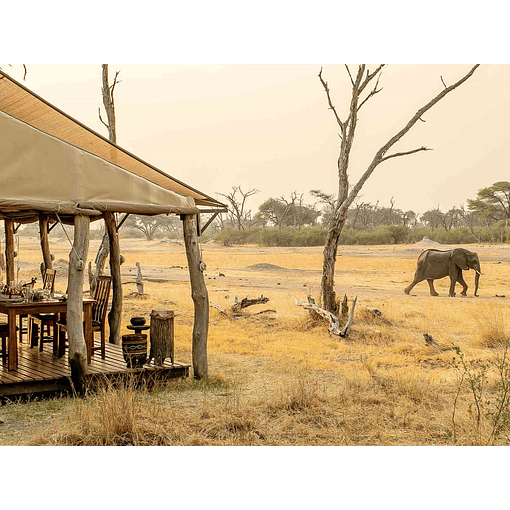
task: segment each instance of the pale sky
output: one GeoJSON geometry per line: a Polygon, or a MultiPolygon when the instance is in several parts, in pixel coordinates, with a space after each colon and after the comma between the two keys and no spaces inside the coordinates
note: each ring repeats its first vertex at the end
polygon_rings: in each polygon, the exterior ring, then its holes
{"type": "MultiPolygon", "coordinates": [[[[261,193],[249,199],[247,205],[254,213],[263,201],[271,197],[289,196],[293,191],[305,194],[305,203],[314,203],[308,192],[313,188],[334,194],[337,189],[336,165],[339,147],[338,128],[317,75],[322,65],[338,114],[345,119],[350,92],[348,78],[343,65],[313,64],[277,65],[222,65],[110,64],[110,77],[119,69],[121,81],[115,91],[118,144],[161,170],[218,199],[223,199],[217,193],[228,193],[233,186],[241,186],[243,190],[258,189],[261,193]]],[[[433,150],[391,160],[380,165],[362,190],[361,201],[387,206],[393,196],[396,208],[422,213],[437,206],[443,211],[464,204],[482,188],[502,180],[510,180],[507,159],[510,135],[507,125],[510,114],[510,65],[481,65],[469,80],[435,106],[394,148],[400,151],[426,146],[433,150]]],[[[380,82],[383,90],[362,108],[351,162],[350,181],[354,185],[378,148],[407,123],[411,116],[443,88],[441,76],[448,86],[467,72],[472,65],[432,64],[407,65],[391,64],[384,68],[380,82]]],[[[97,117],[101,105],[101,65],[56,65],[28,64],[28,77],[23,83],[21,65],[1,65],[3,70],[54,105],[104,136],[108,133],[97,117]]]]}

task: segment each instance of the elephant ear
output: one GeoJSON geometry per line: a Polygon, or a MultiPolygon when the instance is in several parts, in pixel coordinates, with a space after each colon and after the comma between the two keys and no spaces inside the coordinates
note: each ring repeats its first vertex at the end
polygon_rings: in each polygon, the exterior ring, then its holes
{"type": "Polygon", "coordinates": [[[452,252],[451,257],[453,261],[457,266],[463,270],[468,270],[469,268],[467,262],[467,257],[465,252],[461,249],[454,249],[452,252]]]}

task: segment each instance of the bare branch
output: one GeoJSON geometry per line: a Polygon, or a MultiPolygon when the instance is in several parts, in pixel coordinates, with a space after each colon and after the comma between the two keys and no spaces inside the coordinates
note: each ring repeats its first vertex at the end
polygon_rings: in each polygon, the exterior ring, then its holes
{"type": "Polygon", "coordinates": [[[370,93],[361,103],[358,107],[357,111],[359,111],[364,104],[372,97],[384,89],[380,88],[382,89],[377,89],[378,84],[379,82],[379,78],[381,77],[378,77],[377,81],[373,89],[370,93]]]}
{"type": "Polygon", "coordinates": [[[120,71],[116,71],[116,73],[113,82],[111,86],[109,86],[109,90],[110,98],[112,105],[114,105],[114,90],[116,85],[122,81],[118,80],[117,79],[117,78],[120,73],[120,71]]]}
{"type": "Polygon", "coordinates": [[[367,69],[367,74],[365,79],[364,81],[361,85],[359,89],[359,93],[363,92],[363,91],[373,78],[379,74],[382,69],[385,65],[386,64],[380,64],[373,73],[370,73],[367,69]]]}
{"type": "Polygon", "coordinates": [[[26,65],[24,64],[23,63],[24,73],[23,79],[24,81],[26,79],[27,71],[28,73],[26,65]]]}
{"type": "MultiPolygon", "coordinates": [[[[335,116],[337,122],[343,134],[345,129],[345,125],[344,124],[339,117],[333,104],[331,99],[330,92],[327,82],[322,78],[322,69],[323,71],[322,67],[321,69],[318,76],[323,86],[327,96],[328,103],[330,108],[333,112],[335,116]]],[[[352,77],[351,80],[352,82],[352,77]]]]}
{"type": "Polygon", "coordinates": [[[109,125],[104,122],[101,116],[101,109],[99,106],[98,110],[99,118],[100,120],[107,129],[108,129],[109,125]]]}
{"type": "Polygon", "coordinates": [[[354,315],[354,312],[358,296],[357,298],[357,295],[352,304],[349,318],[347,322],[342,330],[339,334],[340,337],[345,338],[349,335],[350,329],[351,329],[354,315]]]}
{"type": "Polygon", "coordinates": [[[479,65],[479,63],[471,68],[469,72],[452,85],[444,89],[425,105],[417,111],[413,117],[409,120],[407,124],[384,145],[378,150],[371,163],[356,185],[353,187],[349,196],[342,206],[342,210],[346,211],[372,173],[379,164],[386,159],[384,157],[388,150],[404,136],[420,119],[423,115],[449,93],[457,88],[472,76],[479,65]]]}
{"type": "Polygon", "coordinates": [[[404,156],[416,153],[422,151],[426,151],[433,150],[422,145],[422,147],[413,150],[402,152],[401,152],[386,156],[381,159],[381,162],[385,161],[392,158],[397,157],[404,156]]]}
{"type": "Polygon", "coordinates": [[[442,82],[445,88],[447,88],[447,87],[444,81],[442,76],[439,78],[441,78],[441,82],[442,82]]]}
{"type": "Polygon", "coordinates": [[[348,64],[344,64],[350,79],[352,85],[354,88],[354,81],[351,74],[349,69],[347,65],[348,64]]]}

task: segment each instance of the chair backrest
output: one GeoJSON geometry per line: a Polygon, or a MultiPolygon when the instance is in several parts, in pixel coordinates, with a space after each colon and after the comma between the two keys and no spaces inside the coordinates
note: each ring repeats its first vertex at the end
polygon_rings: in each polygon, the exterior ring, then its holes
{"type": "Polygon", "coordinates": [[[108,306],[108,303],[112,280],[112,276],[99,276],[97,280],[96,286],[94,294],[94,300],[97,301],[93,304],[92,311],[92,321],[103,322],[105,318],[108,306]]]}
{"type": "Polygon", "coordinates": [[[52,269],[46,269],[45,272],[43,282],[43,289],[47,289],[51,291],[53,294],[54,290],[55,280],[56,274],[56,270],[52,269]]]}

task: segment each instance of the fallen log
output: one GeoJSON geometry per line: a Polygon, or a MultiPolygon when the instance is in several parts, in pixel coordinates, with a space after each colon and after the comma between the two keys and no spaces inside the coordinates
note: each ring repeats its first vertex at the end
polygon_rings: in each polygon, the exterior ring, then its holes
{"type": "Polygon", "coordinates": [[[261,295],[259,298],[249,299],[247,296],[240,301],[238,299],[235,295],[234,302],[231,307],[232,312],[238,312],[243,309],[254,305],[267,303],[270,299],[261,295]]]}
{"type": "Polygon", "coordinates": [[[226,317],[236,318],[243,317],[251,317],[267,313],[277,313],[277,311],[272,309],[268,309],[264,310],[254,313],[245,313],[242,311],[250,306],[260,304],[264,304],[268,302],[270,298],[264,297],[262,294],[259,298],[249,299],[248,296],[239,301],[237,296],[235,296],[234,301],[229,310],[222,307],[213,303],[210,303],[210,306],[218,310],[223,315],[226,317]]]}
{"type": "Polygon", "coordinates": [[[330,334],[344,338],[348,337],[352,325],[357,298],[357,296],[353,301],[348,320],[341,330],[339,318],[330,312],[319,307],[315,303],[313,299],[309,297],[307,302],[303,302],[293,298],[296,304],[310,311],[312,311],[329,321],[329,325],[328,330],[330,334]]]}

